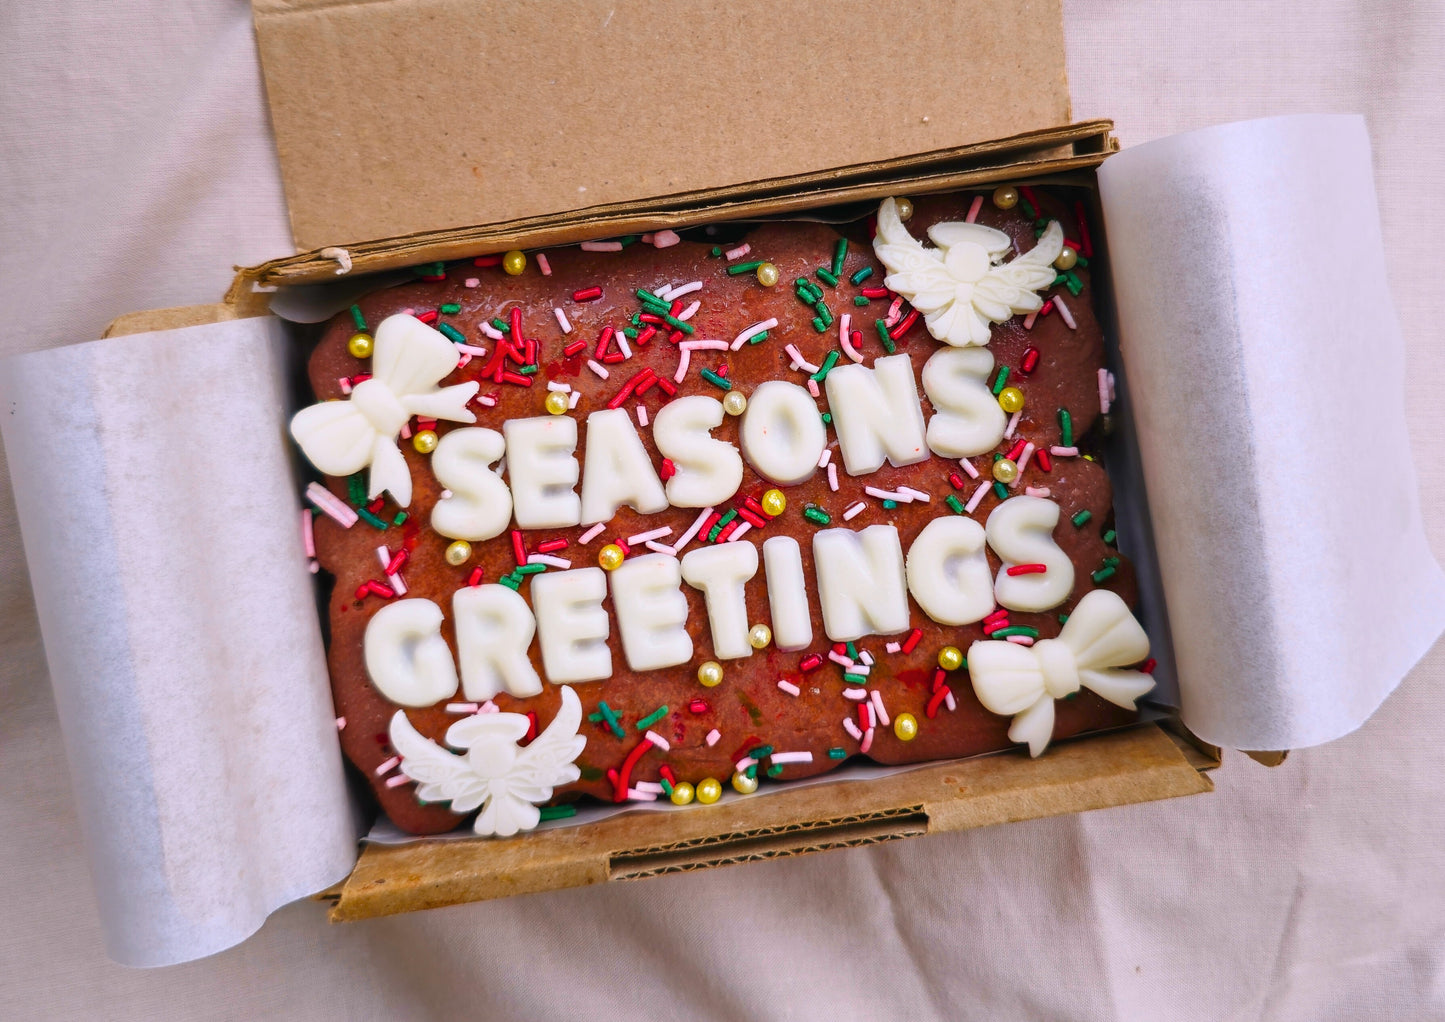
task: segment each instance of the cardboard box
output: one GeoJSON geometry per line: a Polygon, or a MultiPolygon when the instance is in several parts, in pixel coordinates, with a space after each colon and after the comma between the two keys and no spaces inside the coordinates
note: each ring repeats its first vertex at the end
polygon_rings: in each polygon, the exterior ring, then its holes
{"type": "MultiPolygon", "coordinates": [[[[804,15],[768,4],[689,4],[581,2],[537,14],[532,5],[419,0],[379,4],[325,0],[255,0],[256,23],[298,254],[240,270],[223,303],[132,314],[112,323],[107,336],[266,314],[271,290],[334,282],[349,261],[347,278],[421,263],[721,221],[796,214],[820,207],[1089,173],[1117,148],[1108,120],[1070,125],[1057,0],[998,7],[919,3],[905,17],[842,1],[798,32],[763,31],[767,24],[804,15]],[[668,40],[660,59],[651,49],[639,75],[617,57],[653,36],[668,40]],[[687,32],[664,31],[685,16],[687,32]]],[[[1056,745],[1040,760],[1013,753],[932,764],[876,781],[823,783],[693,812],[621,815],[592,825],[494,840],[421,841],[404,846],[365,845],[350,878],[326,893],[333,921],[351,920],[476,900],[765,859],[1209,791],[1220,754],[1168,720],[1056,745]]]]}

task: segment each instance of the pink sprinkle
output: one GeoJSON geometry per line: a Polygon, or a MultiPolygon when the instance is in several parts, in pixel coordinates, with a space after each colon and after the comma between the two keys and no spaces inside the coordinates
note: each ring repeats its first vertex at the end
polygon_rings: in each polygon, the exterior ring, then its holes
{"type": "Polygon", "coordinates": [[[675,551],[681,551],[699,532],[709,516],[714,512],[714,507],[709,506],[701,511],[694,521],[673,546],[675,551]]]}
{"type": "Polygon", "coordinates": [[[970,479],[977,479],[979,475],[978,471],[967,458],[959,459],[959,464],[970,479]]]}
{"type": "Polygon", "coordinates": [[[648,425],[648,411],[645,405],[640,404],[636,406],[636,413],[639,426],[645,429],[648,425]]]}
{"type": "Polygon", "coordinates": [[[850,520],[862,512],[866,508],[866,503],[862,501],[857,501],[844,511],[843,518],[846,521],[850,520]]]}
{"type": "Polygon", "coordinates": [[[479,705],[473,702],[448,703],[445,708],[446,712],[458,714],[473,714],[477,713],[479,709],[479,705]]]}
{"type": "Polygon", "coordinates": [[[467,278],[464,282],[464,286],[469,289],[478,287],[481,279],[473,277],[474,278],[467,278]]]}
{"type": "Polygon", "coordinates": [[[483,714],[495,713],[500,712],[500,708],[496,706],[496,704],[490,700],[486,700],[479,708],[477,712],[483,714]]]}
{"type": "Polygon", "coordinates": [[[885,651],[890,654],[897,654],[901,649],[901,643],[894,641],[890,641],[885,644],[885,651]]]}
{"type": "Polygon", "coordinates": [[[820,391],[818,382],[810,377],[807,382],[807,388],[811,396],[817,399],[820,395],[820,391]]]}
{"type": "Polygon", "coordinates": [[[344,377],[338,380],[339,386],[343,394],[348,395],[352,394],[352,388],[350,380],[344,377]]]}
{"type": "MultiPolygon", "coordinates": [[[[668,290],[665,298],[669,301],[673,301],[702,289],[704,283],[700,280],[697,280],[668,290]]],[[[664,296],[659,293],[659,298],[664,296]]]]}
{"type": "Polygon", "coordinates": [[[691,319],[700,308],[700,301],[695,300],[682,312],[677,316],[678,320],[685,322],[691,319]]]}
{"type": "Polygon", "coordinates": [[[929,494],[911,487],[899,485],[897,489],[899,493],[907,496],[914,500],[926,503],[930,502],[931,498],[929,494]]]}
{"type": "Polygon", "coordinates": [[[654,731],[648,730],[645,735],[656,746],[665,751],[670,751],[670,747],[669,743],[654,731]]]}
{"type": "Polygon", "coordinates": [[[796,370],[804,370],[810,373],[817,373],[820,367],[811,363],[804,359],[800,351],[795,345],[790,343],[784,349],[791,359],[791,367],[796,370]]]}
{"type": "Polygon", "coordinates": [[[1072,330],[1078,329],[1070,311],[1060,297],[1056,295],[1053,299],[1054,306],[1068,327],[1072,330]]]}
{"type": "Polygon", "coordinates": [[[533,553],[528,556],[527,564],[542,564],[562,570],[571,569],[572,561],[549,554],[533,553]]]}
{"type": "Polygon", "coordinates": [[[359,518],[355,512],[318,483],[313,481],[308,486],[305,492],[306,497],[320,510],[345,528],[351,528],[359,518]]]}
{"type": "Polygon", "coordinates": [[[658,794],[634,787],[627,790],[627,799],[630,801],[658,801],[658,794]]]}
{"type": "Polygon", "coordinates": [[[751,523],[744,521],[741,525],[737,526],[728,536],[726,542],[731,543],[736,542],[750,530],[753,528],[751,523]]]}
{"type": "Polygon", "coordinates": [[[650,550],[654,552],[661,553],[671,556],[676,556],[676,552],[672,547],[657,541],[646,541],[644,545],[650,550]]]}
{"type": "Polygon", "coordinates": [[[584,251],[593,252],[619,252],[623,250],[623,244],[619,241],[588,241],[580,244],[580,249],[584,251]]]}
{"type": "Polygon", "coordinates": [[[751,251],[749,243],[744,243],[736,247],[725,252],[725,258],[729,261],[738,259],[748,254],[751,251]]]}
{"type": "Polygon", "coordinates": [[[1011,414],[1007,427],[1003,435],[1005,439],[1011,439],[1021,418],[1021,409],[1011,414]]]}
{"type": "Polygon", "coordinates": [[[499,341],[504,339],[504,335],[489,323],[484,321],[478,324],[479,330],[488,338],[495,341],[499,341]]]}
{"type": "MultiPolygon", "coordinates": [[[[550,276],[552,271],[548,260],[545,253],[537,253],[536,257],[536,261],[541,272],[545,276],[550,276]]],[[[473,286],[469,281],[468,286],[473,286]]]]}
{"type": "Polygon", "coordinates": [[[401,764],[401,760],[399,756],[394,756],[381,763],[375,770],[373,775],[379,777],[388,773],[401,764]]]}
{"type": "Polygon", "coordinates": [[[315,551],[313,521],[313,512],[308,508],[302,510],[302,529],[304,552],[308,558],[315,558],[315,551]]]}
{"type": "Polygon", "coordinates": [[[825,448],[818,462],[818,467],[821,468],[827,467],[832,458],[832,448],[825,448]]]}
{"type": "Polygon", "coordinates": [[[673,246],[680,242],[680,237],[676,232],[669,229],[653,233],[651,244],[656,248],[661,249],[673,246]]]}
{"type": "Polygon", "coordinates": [[[965,223],[974,223],[982,207],[983,201],[983,196],[979,195],[974,197],[967,215],[965,223]]]}
{"type": "Polygon", "coordinates": [[[605,529],[606,523],[597,523],[581,535],[578,540],[580,545],[585,545],[602,533],[605,529]]]}
{"type": "Polygon", "coordinates": [[[720,731],[714,728],[707,735],[705,739],[706,743],[709,747],[715,746],[720,739],[720,731]]]}
{"type": "Polygon", "coordinates": [[[458,351],[470,356],[479,358],[484,357],[489,350],[483,347],[464,344],[456,344],[455,347],[458,351]]]}
{"type": "Polygon", "coordinates": [[[335,719],[336,727],[338,731],[344,730],[346,726],[347,720],[343,715],[335,719]]]}
{"type": "Polygon", "coordinates": [[[1034,642],[1034,638],[1024,635],[1012,635],[1006,637],[1006,641],[1025,646],[1031,646],[1034,642]]]}
{"type": "Polygon", "coordinates": [[[840,333],[840,344],[847,356],[855,363],[861,363],[864,355],[852,346],[850,332],[851,314],[844,313],[839,317],[840,333]]]}
{"type": "Polygon", "coordinates": [[[956,700],[950,689],[945,695],[945,704],[949,711],[951,712],[955,711],[957,707],[956,700]]]}
{"type": "Polygon", "coordinates": [[[564,334],[570,334],[572,327],[564,311],[559,307],[554,307],[554,314],[558,323],[564,334]]]}
{"type": "Polygon", "coordinates": [[[901,296],[897,296],[891,303],[885,319],[885,326],[892,327],[902,318],[901,310],[903,300],[901,296]]]}
{"type": "Polygon", "coordinates": [[[679,364],[674,376],[674,382],[681,383],[686,376],[690,362],[690,350],[679,345],[679,364]]]}
{"type": "Polygon", "coordinates": [[[1098,371],[1098,388],[1101,414],[1108,414],[1110,407],[1110,397],[1109,374],[1107,369],[1101,368],[1098,371]]]}
{"type": "Polygon", "coordinates": [[[757,765],[759,761],[751,756],[745,756],[734,764],[735,768],[735,772],[741,773],[745,771],[749,768],[757,765]]]}
{"type": "Polygon", "coordinates": [[[1035,497],[1046,498],[1050,497],[1051,492],[1049,487],[1038,487],[1030,486],[1025,488],[1025,495],[1035,497]]]}
{"type": "Polygon", "coordinates": [[[808,763],[813,762],[813,752],[806,751],[790,751],[773,753],[769,758],[773,764],[808,763]]]}
{"type": "Polygon", "coordinates": [[[1024,450],[1017,464],[1018,470],[1018,479],[1015,480],[1015,486],[1022,476],[1026,468],[1036,449],[1035,445],[1031,441],[1025,445],[1024,450]]]}
{"type": "Polygon", "coordinates": [[[991,483],[985,479],[979,486],[970,498],[965,507],[966,513],[972,513],[982,501],[984,497],[989,491],[991,487],[991,483]]]}
{"type": "Polygon", "coordinates": [[[890,718],[885,709],[881,694],[878,690],[874,689],[869,694],[874,713],[878,720],[879,724],[886,727],[890,725],[890,718]]]}
{"type": "Polygon", "coordinates": [[[837,465],[831,463],[827,466],[828,474],[828,481],[830,489],[835,492],[839,489],[837,473],[837,465]]]}
{"type": "Polygon", "coordinates": [[[850,716],[843,719],[843,726],[846,732],[856,741],[860,741],[863,737],[862,733],[850,716]]]}
{"type": "Polygon", "coordinates": [[[800,690],[798,686],[785,680],[778,680],[777,687],[781,690],[794,697],[800,696],[800,690]]]}
{"type": "Polygon", "coordinates": [[[1049,453],[1055,457],[1074,457],[1078,455],[1078,448],[1075,446],[1066,447],[1058,446],[1052,446],[1049,453]]]}
{"type": "Polygon", "coordinates": [[[410,426],[410,422],[408,422],[403,424],[400,431],[400,435],[402,439],[409,439],[412,435],[410,426]]]}
{"type": "Polygon", "coordinates": [[[852,668],[854,665],[854,661],[846,656],[830,649],[828,655],[828,659],[846,668],[852,668]]]}
{"type": "Polygon", "coordinates": [[[638,545],[643,544],[650,540],[656,540],[672,534],[672,527],[661,527],[628,537],[627,542],[631,545],[638,545]]]}
{"type": "Polygon", "coordinates": [[[778,321],[775,317],[752,325],[736,336],[729,346],[732,350],[737,350],[752,337],[760,333],[778,327],[778,321]]]}
{"type": "Polygon", "coordinates": [[[601,378],[605,380],[609,377],[609,373],[607,369],[594,360],[590,359],[587,362],[588,368],[601,378]]]}
{"type": "Polygon", "coordinates": [[[411,778],[404,774],[398,774],[390,778],[385,782],[385,786],[389,789],[395,788],[410,782],[411,778]]]}
{"type": "Polygon", "coordinates": [[[497,399],[492,396],[479,394],[473,399],[480,405],[487,407],[495,407],[497,399]]]}
{"type": "Polygon", "coordinates": [[[855,702],[859,702],[868,698],[867,690],[859,688],[845,688],[842,693],[845,698],[855,702]]]}
{"type": "Polygon", "coordinates": [[[860,752],[865,754],[869,752],[873,740],[875,729],[871,726],[864,735],[860,747],[860,752]]]}
{"type": "Polygon", "coordinates": [[[1023,324],[1024,330],[1031,330],[1039,314],[1037,310],[1028,314],[1024,320],[1023,324]]]}

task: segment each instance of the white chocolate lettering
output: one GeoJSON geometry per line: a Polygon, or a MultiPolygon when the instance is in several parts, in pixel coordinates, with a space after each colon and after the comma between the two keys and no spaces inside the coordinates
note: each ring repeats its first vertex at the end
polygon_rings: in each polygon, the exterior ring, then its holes
{"type": "Polygon", "coordinates": [[[814,535],[813,549],[825,634],[836,642],[852,641],[869,634],[888,635],[908,630],[909,618],[903,555],[897,528],[876,524],[857,533],[843,528],[821,530],[814,535]]]}
{"type": "Polygon", "coordinates": [[[810,607],[806,586],[800,548],[796,540],[787,536],[772,536],[765,540],[762,547],[773,636],[777,648],[787,651],[802,649],[811,644],[813,636],[810,607]]]}
{"type": "Polygon", "coordinates": [[[581,504],[574,488],[578,480],[579,469],[575,456],[577,441],[577,423],[571,416],[561,415],[508,420],[503,425],[508,457],[508,470],[517,525],[521,528],[550,529],[579,525],[581,504]]]}
{"type": "Polygon", "coordinates": [[[925,441],[925,426],[910,357],[904,353],[876,359],[872,368],[857,364],[836,366],[826,377],[825,388],[846,471],[855,477],[877,471],[886,460],[895,467],[916,464],[930,456],[925,441]]]}
{"type": "Polygon", "coordinates": [[[992,353],[984,347],[942,348],[925,363],[921,376],[922,385],[936,412],[927,424],[926,438],[928,447],[936,454],[950,458],[974,457],[992,450],[1001,440],[1006,428],[1007,418],[987,382],[995,364],[992,353]]]}
{"type": "Polygon", "coordinates": [[[457,670],[449,647],[440,631],[443,614],[435,602],[414,597],[389,603],[375,613],[367,623],[364,636],[364,661],[372,684],[389,702],[408,707],[426,707],[455,694],[458,686],[457,670]]]}
{"type": "Polygon", "coordinates": [[[827,443],[826,432],[813,397],[800,386],[786,381],[774,380],[762,383],[752,391],[741,424],[740,436],[744,457],[763,478],[782,485],[795,485],[811,477],[827,443]]]}
{"type": "Polygon", "coordinates": [[[687,662],[693,655],[693,643],[685,627],[688,613],[687,601],[681,590],[681,571],[677,558],[660,553],[628,558],[611,573],[610,584],[623,650],[630,668],[635,671],[655,670],[687,662]]]}
{"type": "Polygon", "coordinates": [[[606,573],[598,567],[542,573],[534,576],[530,585],[544,670],[550,683],[559,684],[605,679],[612,674],[612,657],[607,641],[610,629],[609,617],[601,604],[607,593],[606,573]]]}
{"type": "Polygon", "coordinates": [[[452,604],[463,690],[468,700],[483,701],[504,690],[517,698],[541,694],[543,684],[526,653],[537,628],[532,612],[521,595],[506,586],[489,584],[474,587],[464,586],[453,593],[452,604]]]}
{"type": "Polygon", "coordinates": [[[666,500],[674,507],[697,508],[720,504],[732,497],[740,486],[743,473],[742,459],[733,444],[710,437],[710,430],[720,425],[724,416],[723,406],[718,400],[701,395],[678,397],[664,406],[654,416],[652,428],[655,443],[663,456],[673,461],[676,472],[665,484],[666,500]]]}
{"type": "Polygon", "coordinates": [[[624,503],[643,513],[657,513],[667,508],[668,502],[661,484],[627,410],[618,407],[591,413],[587,420],[586,454],[584,459],[581,508],[582,525],[608,521],[624,503]]]}
{"type": "MultiPolygon", "coordinates": [[[[906,560],[906,577],[910,593],[929,617],[940,624],[957,626],[980,621],[994,610],[993,582],[985,551],[985,529],[972,519],[950,515],[929,522],[910,545],[906,560]]],[[[951,349],[962,353],[981,349],[951,349]]]]}
{"type": "Polygon", "coordinates": [[[1053,500],[1019,495],[1002,502],[989,515],[986,525],[987,542],[1004,563],[996,577],[994,588],[998,604],[1012,610],[1039,612],[1057,606],[1067,600],[1073,588],[1074,568],[1069,556],[1053,541],[1052,532],[1060,516],[1059,506],[1053,500]],[[1009,576],[1007,568],[1022,564],[1044,565],[1044,571],[1009,576]]]}
{"type": "Polygon", "coordinates": [[[505,531],[512,516],[512,496],[505,482],[489,467],[502,458],[506,448],[503,435],[491,429],[471,427],[453,430],[443,435],[431,457],[432,469],[438,481],[451,495],[438,500],[432,509],[431,522],[432,529],[443,536],[475,542],[490,539],[505,531]]]}
{"type": "Polygon", "coordinates": [[[681,575],[688,584],[704,593],[709,619],[715,657],[719,659],[731,659],[748,656],[753,652],[748,640],[749,624],[746,603],[745,583],[756,574],[758,563],[757,548],[745,541],[703,547],[689,552],[681,561],[681,575]]]}

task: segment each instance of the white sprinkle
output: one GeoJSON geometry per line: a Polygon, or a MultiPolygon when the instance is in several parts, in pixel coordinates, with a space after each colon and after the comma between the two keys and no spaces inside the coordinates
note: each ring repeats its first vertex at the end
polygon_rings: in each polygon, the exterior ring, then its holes
{"type": "Polygon", "coordinates": [[[736,336],[730,346],[731,350],[737,350],[752,337],[762,332],[778,327],[778,320],[774,317],[752,325],[736,336]]]}
{"type": "Polygon", "coordinates": [[[721,737],[719,729],[713,728],[707,735],[705,739],[707,745],[710,747],[715,746],[721,737]]]}
{"type": "Polygon", "coordinates": [[[478,324],[478,328],[484,335],[493,340],[498,341],[504,339],[504,335],[500,331],[493,327],[490,323],[483,321],[478,324]]]}
{"type": "Polygon", "coordinates": [[[538,253],[535,258],[543,276],[551,276],[551,268],[545,253],[538,253]]]}
{"type": "Polygon", "coordinates": [[[1076,323],[1070,311],[1063,301],[1061,297],[1056,295],[1053,299],[1055,307],[1066,324],[1072,330],[1078,329],[1076,323]]]}
{"type": "Polygon", "coordinates": [[[751,251],[749,243],[744,243],[736,247],[728,250],[724,253],[725,257],[728,261],[732,261],[747,255],[751,251]]]}
{"type": "Polygon", "coordinates": [[[1030,486],[1025,488],[1025,495],[1034,497],[1047,498],[1051,496],[1051,492],[1049,487],[1038,487],[1030,486]]]}
{"type": "Polygon", "coordinates": [[[1013,485],[1016,487],[1021,479],[1026,468],[1036,449],[1035,445],[1031,442],[1027,442],[1017,464],[1018,470],[1018,474],[1013,485]]]}
{"type": "Polygon", "coordinates": [[[481,714],[487,714],[500,712],[500,710],[493,701],[487,700],[479,707],[477,712],[481,714]]]}
{"type": "Polygon", "coordinates": [[[587,364],[588,368],[601,378],[605,380],[609,377],[609,373],[607,369],[593,359],[588,359],[587,364]]]}
{"type": "Polygon", "coordinates": [[[885,709],[881,694],[877,689],[870,691],[870,697],[875,715],[882,726],[889,726],[890,722],[890,718],[885,709]]]}
{"type": "Polygon", "coordinates": [[[554,307],[554,313],[557,321],[564,334],[570,334],[572,327],[564,311],[559,307],[554,307]]]}
{"type": "Polygon", "coordinates": [[[615,332],[614,338],[625,359],[632,358],[632,351],[628,342],[626,335],[621,332],[615,332]]]}
{"type": "Polygon", "coordinates": [[[860,661],[870,668],[875,662],[871,653],[866,650],[860,650],[860,661]]]}
{"type": "Polygon", "coordinates": [[[567,559],[546,554],[534,553],[529,555],[527,564],[542,564],[563,570],[571,569],[571,561],[567,559]]]}
{"type": "Polygon", "coordinates": [[[1012,413],[1008,422],[1007,427],[1003,435],[1005,439],[1012,439],[1021,417],[1021,409],[1012,413]]]}
{"type": "MultiPolygon", "coordinates": [[[[398,573],[385,573],[388,580],[397,596],[405,596],[408,590],[404,581],[398,573]]],[[[377,555],[384,572],[386,568],[390,563],[391,555],[387,546],[383,544],[377,548],[377,555]]]]}
{"type": "Polygon", "coordinates": [[[495,407],[497,399],[489,395],[484,395],[478,394],[474,399],[478,404],[487,407],[495,407]]]}
{"type": "Polygon", "coordinates": [[[865,494],[884,500],[892,500],[902,503],[911,503],[915,499],[911,493],[905,493],[902,486],[896,491],[885,490],[877,487],[865,486],[865,494]]]}
{"type": "Polygon", "coordinates": [[[652,730],[648,730],[645,735],[652,743],[660,748],[664,751],[670,751],[670,744],[663,738],[652,730]]]}
{"type": "Polygon", "coordinates": [[[318,483],[313,481],[308,486],[305,492],[306,497],[320,510],[345,528],[351,528],[358,519],[357,513],[318,483]]]}
{"type": "Polygon", "coordinates": [[[729,535],[726,542],[730,543],[735,542],[753,528],[750,522],[744,521],[734,529],[729,535]]]}
{"type": "Polygon", "coordinates": [[[381,777],[388,773],[393,769],[400,765],[401,761],[400,756],[392,756],[377,767],[374,772],[374,776],[381,777]]]}
{"type": "Polygon", "coordinates": [[[800,696],[800,690],[798,686],[785,680],[778,680],[777,687],[781,690],[794,697],[800,696]]]}
{"type": "Polygon", "coordinates": [[[784,349],[791,359],[791,367],[796,370],[803,370],[809,373],[814,373],[818,372],[820,367],[811,363],[804,359],[799,350],[794,344],[787,344],[784,349]]]}
{"type": "Polygon", "coordinates": [[[315,558],[314,529],[314,516],[311,508],[304,508],[301,513],[303,546],[305,555],[310,558],[315,558]]]}
{"type": "Polygon", "coordinates": [[[901,651],[901,644],[897,642],[892,641],[885,643],[885,651],[890,654],[895,654],[901,651]]]}
{"type": "Polygon", "coordinates": [[[685,322],[692,318],[700,308],[700,301],[694,301],[677,316],[677,320],[685,322]]]}
{"type": "Polygon", "coordinates": [[[569,410],[576,408],[582,396],[581,391],[573,391],[570,396],[568,404],[569,410]]]}
{"type": "Polygon", "coordinates": [[[1078,448],[1074,446],[1065,447],[1061,446],[1053,446],[1049,449],[1052,456],[1059,457],[1073,457],[1078,456],[1078,448]]]}
{"type": "Polygon", "coordinates": [[[906,486],[899,486],[897,491],[910,495],[916,500],[926,503],[930,502],[931,498],[928,493],[906,486]]]}
{"type": "Polygon", "coordinates": [[[597,523],[581,535],[578,540],[580,545],[585,545],[595,538],[605,530],[605,523],[597,523]]]}
{"type": "Polygon", "coordinates": [[[714,507],[710,506],[702,510],[692,524],[673,545],[674,550],[680,552],[698,534],[707,518],[714,512],[714,507]]]}
{"type": "Polygon", "coordinates": [[[680,383],[684,378],[687,372],[690,361],[690,350],[684,349],[679,344],[679,362],[678,367],[674,375],[674,381],[680,383]]]}
{"type": "Polygon", "coordinates": [[[474,278],[467,278],[464,282],[464,286],[470,289],[478,287],[481,279],[473,277],[474,278]]]}
{"type": "Polygon", "coordinates": [[[630,536],[627,540],[628,545],[640,545],[652,540],[660,539],[671,534],[673,530],[671,527],[662,527],[630,536]]]}
{"type": "Polygon", "coordinates": [[[479,708],[479,703],[471,702],[448,703],[445,708],[446,712],[456,714],[474,714],[478,712],[479,708]]]}
{"type": "Polygon", "coordinates": [[[957,705],[956,700],[950,688],[945,694],[945,704],[950,712],[956,711],[957,705]]]}
{"type": "Polygon", "coordinates": [[[635,787],[628,789],[627,796],[628,800],[633,801],[658,801],[658,794],[651,792],[643,791],[635,787]]]}
{"type": "Polygon", "coordinates": [[[636,406],[636,413],[639,426],[645,429],[648,425],[648,411],[645,405],[640,404],[636,406]]]}
{"type": "Polygon", "coordinates": [[[547,385],[547,389],[552,392],[570,393],[572,389],[570,385],[564,382],[554,381],[548,381],[547,385]]]}
{"type": "Polygon", "coordinates": [[[1100,368],[1098,371],[1098,387],[1100,407],[1101,414],[1108,414],[1110,407],[1110,397],[1109,374],[1106,368],[1100,368]]]}
{"type": "Polygon", "coordinates": [[[843,726],[845,730],[854,740],[862,740],[863,734],[850,716],[843,719],[843,726]]]}
{"type": "Polygon", "coordinates": [[[687,351],[700,350],[727,350],[727,343],[720,340],[684,340],[678,344],[679,350],[687,351]]]}
{"type": "Polygon", "coordinates": [[[978,471],[966,457],[959,460],[960,466],[969,477],[971,479],[977,479],[979,475],[978,471]]]}
{"type": "Polygon", "coordinates": [[[988,493],[991,487],[991,483],[985,479],[978,487],[965,506],[966,513],[972,513],[982,501],[986,493],[988,493]]]}
{"type": "Polygon", "coordinates": [[[1039,314],[1038,310],[1029,313],[1024,319],[1023,326],[1025,330],[1031,330],[1039,314]]]}
{"type": "Polygon", "coordinates": [[[661,784],[657,782],[641,781],[637,781],[634,786],[638,791],[656,794],[661,794],[664,790],[661,784]]]}
{"type": "Polygon", "coordinates": [[[654,552],[666,554],[670,556],[676,556],[676,552],[672,547],[657,541],[646,541],[645,546],[654,552]]]}
{"type": "Polygon", "coordinates": [[[832,455],[832,448],[825,448],[825,449],[818,462],[818,467],[821,468],[826,467],[830,462],[832,455]]]}
{"type": "Polygon", "coordinates": [[[844,511],[843,516],[843,520],[848,521],[860,514],[867,506],[865,502],[861,501],[857,501],[844,511]]]}
{"type": "Polygon", "coordinates": [[[670,291],[668,300],[675,300],[683,296],[693,293],[702,289],[703,283],[700,279],[686,284],[678,286],[670,291]]]}
{"type": "Polygon", "coordinates": [[[827,465],[828,477],[828,483],[831,491],[836,492],[839,488],[839,484],[837,474],[837,465],[831,463],[827,465]]]}
{"type": "Polygon", "coordinates": [[[809,763],[813,761],[813,753],[809,751],[774,752],[769,758],[773,764],[804,763],[809,763]]]}
{"type": "Polygon", "coordinates": [[[1024,635],[1012,635],[1006,637],[1006,640],[1022,646],[1031,646],[1034,642],[1034,638],[1024,635]]]}
{"type": "Polygon", "coordinates": [[[588,241],[580,244],[580,249],[584,251],[595,252],[618,252],[622,251],[624,247],[620,241],[588,241]]]}
{"type": "Polygon", "coordinates": [[[853,667],[855,662],[850,658],[831,649],[828,651],[828,658],[839,665],[849,669],[853,667]]]}

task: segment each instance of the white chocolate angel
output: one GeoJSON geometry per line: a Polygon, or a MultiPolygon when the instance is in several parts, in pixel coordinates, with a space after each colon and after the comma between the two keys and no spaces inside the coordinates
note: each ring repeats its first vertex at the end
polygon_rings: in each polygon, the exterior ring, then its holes
{"type": "Polygon", "coordinates": [[[923,314],[929,331],[936,339],[957,347],[989,344],[991,322],[1000,324],[1014,315],[1038,311],[1044,304],[1035,292],[1049,286],[1056,276],[1052,264],[1062,251],[1063,233],[1058,221],[1051,221],[1033,249],[1006,263],[1001,261],[1013,244],[1006,233],[977,223],[943,222],[928,229],[928,236],[939,248],[929,250],[913,237],[899,220],[895,200],[887,197],[879,207],[874,250],[888,272],[884,284],[904,297],[923,314]]]}
{"type": "Polygon", "coordinates": [[[390,742],[402,758],[400,772],[418,783],[417,797],[426,801],[450,801],[453,812],[466,813],[482,806],[473,826],[477,835],[506,837],[535,828],[541,818],[537,805],[551,798],[554,787],[579,779],[580,771],[573,763],[586,744],[586,738],[577,733],[581,722],[581,703],[570,685],[561,687],[561,705],[551,724],[526,747],[516,745],[526,734],[530,723],[525,715],[501,712],[473,714],[450,726],[444,740],[454,747],[468,749],[464,755],[451,754],[416,731],[402,710],[395,713],[389,728],[390,742]]]}
{"type": "Polygon", "coordinates": [[[397,314],[384,319],[375,331],[371,378],[356,385],[347,401],[326,401],[301,410],[291,419],[291,434],[315,467],[328,475],[345,476],[370,466],[368,498],[388,490],[401,506],[409,506],[412,492],[411,474],[394,440],[412,415],[472,423],[476,416],[465,407],[480,387],[476,381],[440,388],[436,385],[458,366],[457,348],[438,332],[409,314],[397,314]]]}
{"type": "Polygon", "coordinates": [[[1012,741],[1028,744],[1032,756],[1040,756],[1051,740],[1054,724],[1054,701],[1086,687],[1116,705],[1133,709],[1137,699],[1154,688],[1154,678],[1140,671],[1116,669],[1143,660],[1149,653],[1148,638],[1121,598],[1110,590],[1094,590],[1085,595],[1073,609],[1057,639],[1038,640],[1031,648],[996,640],[975,641],[967,652],[967,664],[973,686],[982,705],[993,713],[1014,716],[1008,735],[1012,741]]]}

